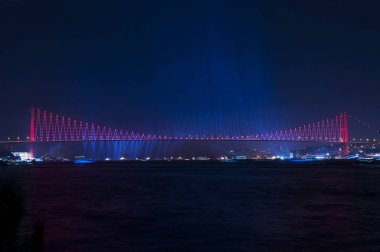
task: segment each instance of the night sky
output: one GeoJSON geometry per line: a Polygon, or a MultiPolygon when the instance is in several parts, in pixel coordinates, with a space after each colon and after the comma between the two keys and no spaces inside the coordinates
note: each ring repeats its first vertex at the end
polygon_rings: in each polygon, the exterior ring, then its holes
{"type": "Polygon", "coordinates": [[[380,6],[374,1],[336,1],[332,0],[306,1],[263,0],[259,1],[223,0],[100,1],[62,0],[48,1],[0,0],[0,59],[1,111],[0,138],[28,133],[28,109],[33,106],[85,120],[124,129],[149,132],[196,133],[244,133],[286,128],[336,115],[343,110],[379,126],[380,122],[379,98],[380,94],[380,6]]]}

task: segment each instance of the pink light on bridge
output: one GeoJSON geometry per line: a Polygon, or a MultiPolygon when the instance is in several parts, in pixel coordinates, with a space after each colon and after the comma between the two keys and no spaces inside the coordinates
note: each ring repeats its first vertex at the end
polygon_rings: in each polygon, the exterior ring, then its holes
{"type": "Polygon", "coordinates": [[[322,142],[341,143],[345,145],[345,153],[348,154],[348,126],[346,113],[343,113],[331,119],[327,119],[284,130],[280,130],[264,133],[248,135],[230,136],[220,136],[214,135],[198,136],[194,137],[190,135],[184,136],[153,135],[136,132],[129,133],[129,131],[96,125],[80,120],[78,120],[36,109],[31,109],[30,142],[80,141],[166,141],[170,140],[183,141],[277,141],[300,142],[322,142]]]}

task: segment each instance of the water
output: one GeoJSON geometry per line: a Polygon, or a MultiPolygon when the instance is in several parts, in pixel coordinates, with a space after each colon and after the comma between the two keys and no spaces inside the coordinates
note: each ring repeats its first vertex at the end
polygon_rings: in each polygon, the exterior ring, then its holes
{"type": "Polygon", "coordinates": [[[141,163],[105,164],[86,166],[62,165],[37,167],[1,168],[1,181],[11,181],[24,195],[25,213],[24,222],[42,221],[44,225],[44,246],[47,251],[300,251],[337,251],[380,251],[380,169],[353,166],[349,167],[274,167],[270,166],[209,163],[205,162],[188,165],[181,163],[168,165],[164,163],[154,164],[141,163]]]}

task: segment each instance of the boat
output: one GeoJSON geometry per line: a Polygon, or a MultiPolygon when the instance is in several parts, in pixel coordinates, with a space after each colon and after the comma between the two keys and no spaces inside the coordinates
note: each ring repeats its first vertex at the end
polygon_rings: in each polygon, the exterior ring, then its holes
{"type": "Polygon", "coordinates": [[[74,162],[74,164],[91,164],[97,162],[94,160],[88,159],[83,156],[76,156],[74,162]]]}
{"type": "Polygon", "coordinates": [[[79,159],[81,160],[74,160],[74,164],[88,164],[95,163],[95,161],[93,160],[83,159],[79,159]]]}

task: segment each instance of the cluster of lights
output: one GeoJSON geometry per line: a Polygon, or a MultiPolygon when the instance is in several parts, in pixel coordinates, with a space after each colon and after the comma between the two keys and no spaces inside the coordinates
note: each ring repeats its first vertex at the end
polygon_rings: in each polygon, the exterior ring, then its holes
{"type": "MultiPolygon", "coordinates": [[[[22,141],[24,140],[20,137],[18,135],[15,139],[18,141],[22,141]]],[[[7,140],[10,141],[13,139],[11,137],[7,137],[7,140]]],[[[24,139],[26,140],[30,140],[30,137],[28,136],[24,139]]]]}
{"type": "Polygon", "coordinates": [[[370,138],[364,139],[360,138],[360,139],[353,138],[352,140],[354,141],[358,141],[363,142],[363,141],[370,142],[371,141],[375,142],[378,140],[374,138],[375,139],[368,139],[370,138]]]}

